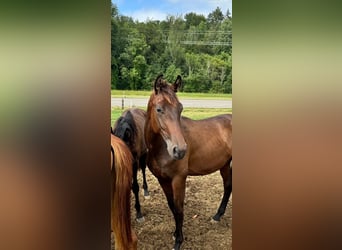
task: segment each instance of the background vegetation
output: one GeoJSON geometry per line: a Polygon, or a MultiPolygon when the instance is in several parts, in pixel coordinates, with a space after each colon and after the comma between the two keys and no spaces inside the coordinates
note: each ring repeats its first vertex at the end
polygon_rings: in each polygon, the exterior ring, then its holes
{"type": "Polygon", "coordinates": [[[117,6],[112,3],[111,46],[111,70],[112,74],[111,87],[118,90],[150,90],[152,82],[161,72],[168,81],[173,82],[179,73],[183,78],[183,84],[182,91],[189,92],[232,93],[232,19],[228,9],[224,14],[220,8],[216,8],[207,17],[192,12],[181,16],[169,16],[163,21],[146,20],[146,22],[139,22],[127,16],[120,15],[117,6]]]}

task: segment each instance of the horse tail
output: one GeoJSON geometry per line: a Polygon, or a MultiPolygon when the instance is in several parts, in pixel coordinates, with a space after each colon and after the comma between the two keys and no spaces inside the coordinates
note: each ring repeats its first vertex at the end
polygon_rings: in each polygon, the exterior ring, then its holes
{"type": "Polygon", "coordinates": [[[136,249],[137,240],[135,235],[131,228],[130,196],[131,194],[132,170],[132,156],[130,151],[122,140],[112,135],[111,137],[112,155],[112,174],[113,178],[112,207],[112,226],[115,238],[115,249],[119,250],[136,249]]]}

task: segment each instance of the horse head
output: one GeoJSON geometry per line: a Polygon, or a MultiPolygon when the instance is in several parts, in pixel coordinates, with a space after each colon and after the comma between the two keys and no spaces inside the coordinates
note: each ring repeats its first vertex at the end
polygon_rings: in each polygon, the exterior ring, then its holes
{"type": "Polygon", "coordinates": [[[169,155],[174,159],[179,160],[183,158],[187,149],[187,144],[184,138],[181,125],[181,113],[183,109],[183,105],[179,101],[175,94],[181,85],[182,81],[181,76],[178,76],[174,84],[169,84],[163,79],[163,75],[159,75],[154,82],[154,90],[150,97],[147,110],[152,131],[157,134],[160,134],[166,144],[169,155]]]}

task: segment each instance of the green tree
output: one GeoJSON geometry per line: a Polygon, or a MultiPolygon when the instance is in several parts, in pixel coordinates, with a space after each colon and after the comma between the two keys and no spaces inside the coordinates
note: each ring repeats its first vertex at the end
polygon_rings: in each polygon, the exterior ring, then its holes
{"type": "Polygon", "coordinates": [[[138,29],[144,36],[146,41],[147,47],[145,53],[146,63],[151,64],[158,62],[160,55],[164,52],[166,44],[163,41],[163,33],[160,27],[160,22],[158,21],[149,21],[145,23],[139,23],[138,25],[138,29]]]}
{"type": "Polygon", "coordinates": [[[172,64],[166,69],[164,77],[167,79],[168,79],[168,81],[172,82],[176,79],[177,75],[181,75],[181,69],[176,67],[174,64],[172,64]]]}
{"type": "Polygon", "coordinates": [[[192,26],[198,26],[201,22],[205,22],[206,20],[206,19],[203,15],[199,15],[193,12],[189,12],[191,13],[187,13],[184,17],[185,21],[185,28],[188,29],[192,26]]]}
{"type": "Polygon", "coordinates": [[[116,5],[112,4],[111,50],[112,56],[111,62],[112,88],[121,89],[150,89],[157,75],[163,73],[168,80],[172,82],[178,74],[183,76],[184,84],[184,91],[197,92],[221,92],[230,93],[232,89],[232,18],[228,9],[224,16],[220,8],[216,8],[206,17],[192,12],[188,13],[183,17],[179,15],[170,15],[163,21],[146,20],[145,22],[134,21],[131,17],[121,15],[116,5]],[[222,44],[204,45],[195,41],[222,42],[222,44]]]}
{"type": "Polygon", "coordinates": [[[145,77],[147,66],[145,58],[141,55],[137,55],[134,60],[133,63],[134,67],[131,70],[131,83],[134,81],[133,86],[133,88],[131,84],[131,88],[133,90],[142,90],[143,88],[143,81],[145,78],[145,77]]]}
{"type": "Polygon", "coordinates": [[[133,68],[129,70],[129,81],[130,89],[132,90],[136,90],[138,89],[138,85],[140,80],[139,73],[135,68],[133,68]]]}
{"type": "Polygon", "coordinates": [[[224,20],[224,16],[220,8],[218,6],[215,10],[208,14],[208,18],[207,18],[209,23],[219,23],[223,21],[224,20]]]}

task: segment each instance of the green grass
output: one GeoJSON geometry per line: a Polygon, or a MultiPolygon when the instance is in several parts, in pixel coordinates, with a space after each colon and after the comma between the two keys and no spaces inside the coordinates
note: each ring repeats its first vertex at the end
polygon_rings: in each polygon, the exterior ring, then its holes
{"type": "Polygon", "coordinates": [[[121,115],[123,111],[121,108],[112,107],[111,112],[111,122],[112,126],[113,124],[121,115]]]}
{"type": "MultiPolygon", "coordinates": [[[[179,92],[176,94],[180,97],[182,97],[192,99],[230,99],[232,98],[232,94],[224,94],[204,93],[191,93],[179,92]]],[[[122,90],[111,90],[111,93],[112,97],[119,97],[126,96],[139,98],[140,97],[148,97],[151,95],[151,91],[142,91],[122,90]]]]}
{"type": "Polygon", "coordinates": [[[210,117],[221,114],[233,113],[231,108],[184,108],[182,115],[190,118],[196,120],[202,119],[210,117]]]}
{"type": "MultiPolygon", "coordinates": [[[[184,108],[182,115],[190,118],[195,120],[202,119],[221,114],[232,113],[232,109],[228,108],[184,108]]],[[[121,108],[115,108],[113,107],[111,111],[111,122],[112,126],[113,124],[120,116],[123,111],[121,108]]],[[[147,108],[142,108],[145,109],[147,108]]]]}

